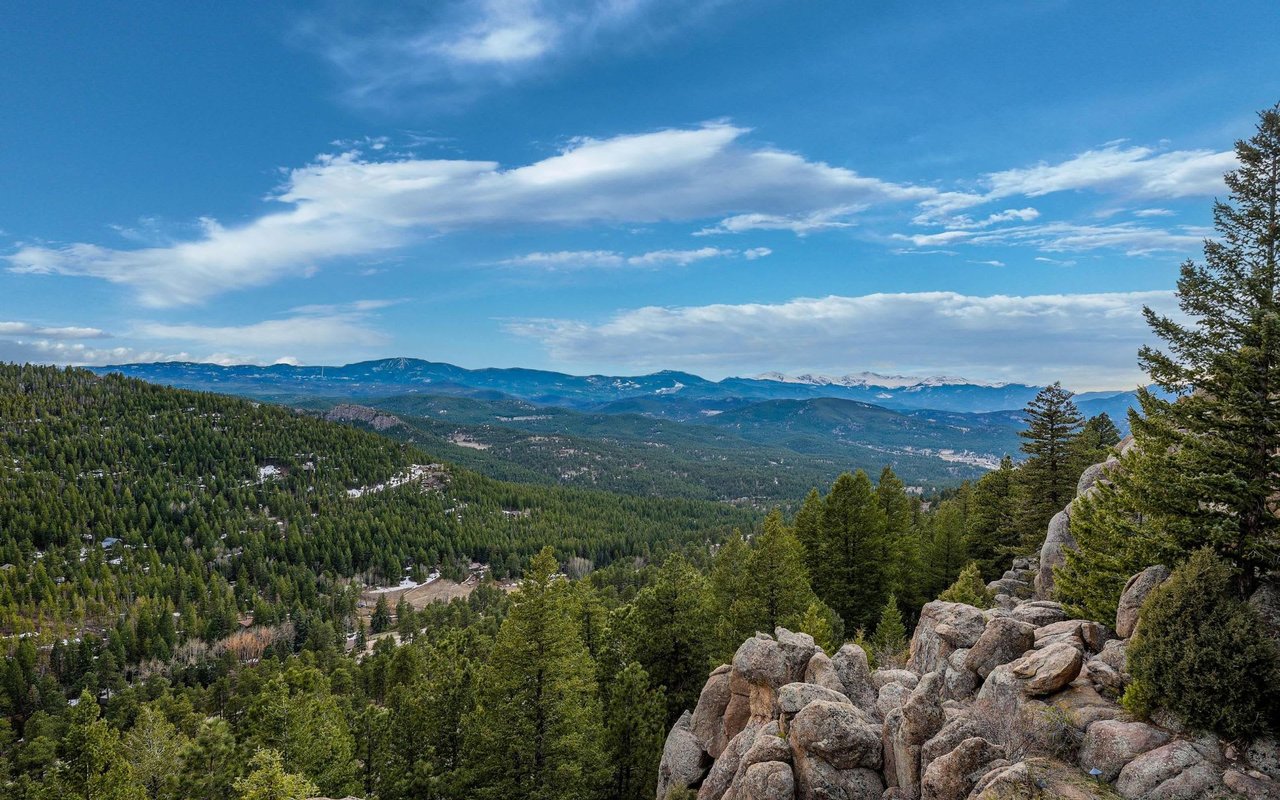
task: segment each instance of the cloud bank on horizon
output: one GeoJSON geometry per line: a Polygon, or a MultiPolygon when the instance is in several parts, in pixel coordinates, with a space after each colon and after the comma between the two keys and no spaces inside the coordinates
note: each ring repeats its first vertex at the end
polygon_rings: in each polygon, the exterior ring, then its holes
{"type": "MultiPolygon", "coordinates": [[[[554,135],[492,130],[485,117],[503,103],[565,90],[608,97],[614,62],[676,87],[692,79],[654,66],[662,58],[688,58],[691,40],[726,35],[729,5],[720,2],[459,0],[362,14],[333,3],[279,31],[279,58],[319,56],[339,82],[335,97],[291,95],[294,112],[330,103],[382,135],[330,135],[334,148],[283,166],[248,152],[241,162],[258,171],[277,167],[278,181],[211,188],[208,207],[237,209],[171,221],[163,192],[91,225],[32,230],[4,221],[10,244],[0,251],[0,293],[28,300],[0,311],[0,359],[84,364],[172,359],[248,362],[332,363],[394,353],[476,364],[513,362],[572,371],[688,369],[714,377],[767,371],[958,373],[984,380],[1063,382],[1082,388],[1126,387],[1140,381],[1135,351],[1149,339],[1140,308],[1175,314],[1172,265],[1196,254],[1210,229],[1209,203],[1226,192],[1221,176],[1236,164],[1229,138],[1248,134],[1233,111],[1229,135],[1148,136],[1122,119],[1087,119],[1093,141],[1048,144],[1037,155],[1031,138],[982,153],[982,159],[936,150],[906,161],[885,158],[878,137],[840,146],[788,125],[765,105],[725,116],[692,85],[685,93],[712,121],[678,124],[684,113],[637,115],[624,98],[601,103],[590,127],[541,115],[536,128],[554,135]],[[447,136],[409,127],[443,115],[452,121],[447,136]],[[101,302],[72,302],[83,291],[101,302]]],[[[813,77],[814,92],[830,94],[837,85],[813,77]]],[[[863,101],[890,101],[867,87],[863,101]]]]}

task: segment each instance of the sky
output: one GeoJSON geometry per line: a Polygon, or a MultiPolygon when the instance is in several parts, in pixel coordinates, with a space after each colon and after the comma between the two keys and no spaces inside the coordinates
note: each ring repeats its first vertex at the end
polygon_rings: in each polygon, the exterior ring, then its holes
{"type": "Polygon", "coordinates": [[[155,360],[327,364],[401,355],[476,367],[519,366],[583,373],[632,374],[679,368],[714,378],[771,371],[965,376],[978,381],[1061,382],[1078,390],[1131,388],[1144,380],[1135,353],[1149,339],[1142,306],[1175,315],[1178,264],[1199,256],[1237,139],[1251,135],[1258,111],[1280,101],[1280,7],[1273,2],[940,2],[909,4],[751,0],[433,0],[419,3],[49,2],[10,5],[0,35],[0,360],[93,365],[155,360]]]}

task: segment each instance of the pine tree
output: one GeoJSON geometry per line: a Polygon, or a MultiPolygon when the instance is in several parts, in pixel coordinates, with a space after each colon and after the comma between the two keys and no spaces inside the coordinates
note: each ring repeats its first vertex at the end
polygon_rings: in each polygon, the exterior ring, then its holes
{"type": "Polygon", "coordinates": [[[985,578],[993,581],[1005,571],[1011,558],[1019,549],[1019,533],[1015,518],[1015,471],[1011,457],[1007,455],[1002,458],[999,468],[986,474],[973,485],[967,521],[967,540],[969,557],[978,562],[985,578]]]}
{"type": "Polygon", "coordinates": [[[235,740],[225,719],[215,717],[204,720],[195,736],[183,749],[179,788],[180,796],[189,800],[222,800],[230,796],[236,767],[235,756],[235,740]]]}
{"type": "Polygon", "coordinates": [[[1129,415],[1135,443],[1099,491],[1073,514],[1072,532],[1080,548],[1069,552],[1056,591],[1063,600],[1094,618],[1108,619],[1128,575],[1152,563],[1178,564],[1192,551],[1206,545],[1235,566],[1235,588],[1240,597],[1251,593],[1261,574],[1280,568],[1280,540],[1274,499],[1280,491],[1280,340],[1280,282],[1276,249],[1280,241],[1280,106],[1261,113],[1255,136],[1235,144],[1239,167],[1225,176],[1231,200],[1214,204],[1217,240],[1205,241],[1203,264],[1183,263],[1176,292],[1187,323],[1145,309],[1147,321],[1167,349],[1142,348],[1138,359],[1156,385],[1175,396],[1167,400],[1146,389],[1138,391],[1142,414],[1129,415]]]}
{"type": "Polygon", "coordinates": [[[605,708],[605,750],[612,773],[609,781],[607,795],[612,800],[650,800],[654,795],[658,769],[666,734],[665,725],[666,705],[661,693],[651,688],[649,676],[637,662],[629,662],[610,683],[605,708]]]}
{"type": "Polygon", "coordinates": [[[476,795],[482,798],[526,797],[535,800],[569,800],[591,798],[604,779],[605,765],[601,745],[603,733],[593,667],[570,609],[565,584],[553,578],[559,566],[549,546],[534,559],[479,678],[476,706],[465,722],[469,776],[476,795]]]}
{"type": "Polygon", "coordinates": [[[980,570],[976,562],[971,562],[961,571],[956,580],[949,588],[940,595],[938,599],[948,602],[961,603],[983,609],[989,608],[993,600],[991,592],[986,589],[980,570]]]}
{"type": "Polygon", "coordinates": [[[625,619],[618,622],[627,660],[637,660],[650,675],[664,687],[667,701],[667,725],[674,723],[683,711],[694,707],[706,678],[713,636],[713,615],[709,611],[708,594],[705,580],[700,572],[679,555],[667,557],[652,584],[639,592],[627,610],[625,619]]]}
{"type": "Polygon", "coordinates": [[[821,529],[824,501],[817,489],[813,488],[809,491],[794,518],[793,527],[796,536],[804,549],[806,567],[811,578],[817,575],[822,560],[821,547],[821,529]]]}
{"type": "Polygon", "coordinates": [[[804,563],[803,547],[783,521],[779,510],[774,509],[765,519],[762,533],[752,542],[746,572],[750,577],[746,589],[760,611],[759,628],[771,633],[777,626],[792,623],[800,618],[815,598],[804,563]]]}
{"type": "Polygon", "coordinates": [[[1219,240],[1205,241],[1203,265],[1189,261],[1182,265],[1177,291],[1181,309],[1193,322],[1186,324],[1144,308],[1148,323],[1167,347],[1167,352],[1144,346],[1138,358],[1157,386],[1181,395],[1176,402],[1161,401],[1142,391],[1145,418],[1132,425],[1141,448],[1148,438],[1170,438],[1178,445],[1168,489],[1185,495],[1180,509],[1197,522],[1175,542],[1186,551],[1207,543],[1238,567],[1237,584],[1242,593],[1252,591],[1260,574],[1280,565],[1279,517],[1273,500],[1280,492],[1280,330],[1280,105],[1260,114],[1257,132],[1250,140],[1235,144],[1239,168],[1225,175],[1231,202],[1215,202],[1214,217],[1219,240]]]}
{"type": "Polygon", "coordinates": [[[279,752],[269,749],[260,749],[255,753],[250,762],[252,770],[248,776],[235,781],[234,786],[240,800],[300,800],[316,794],[319,790],[304,777],[287,772],[284,767],[283,760],[279,752]]]}
{"type": "Polygon", "coordinates": [[[925,598],[920,591],[922,568],[920,542],[915,530],[915,511],[913,502],[906,492],[904,484],[888,465],[882,469],[876,489],[877,497],[885,513],[886,533],[890,550],[891,573],[889,579],[890,590],[905,601],[908,606],[915,607],[922,604],[925,598]]]}
{"type": "Polygon", "coordinates": [[[186,739],[156,706],[146,706],[140,711],[132,729],[125,735],[123,749],[134,769],[136,778],[142,784],[150,800],[161,800],[175,796],[181,754],[186,743],[186,739]]]}
{"type": "Polygon", "coordinates": [[[817,591],[820,598],[837,612],[847,627],[866,627],[874,620],[888,593],[889,583],[888,559],[889,545],[885,532],[885,515],[868,476],[860,470],[855,474],[845,473],[838,477],[824,502],[820,531],[820,550],[822,557],[817,574],[817,591]]]}
{"type": "Polygon", "coordinates": [[[739,531],[735,531],[717,550],[707,582],[708,618],[714,620],[716,645],[712,650],[713,661],[720,662],[729,660],[745,637],[753,633],[761,612],[750,590],[751,579],[748,573],[751,550],[739,531]]]}
{"type": "Polygon", "coordinates": [[[1020,509],[1019,522],[1025,542],[1033,548],[1042,539],[1045,527],[1052,516],[1063,508],[1073,497],[1079,476],[1073,456],[1072,443],[1084,422],[1072,399],[1072,393],[1055,383],[1041,390],[1025,409],[1027,427],[1018,433],[1024,440],[1020,448],[1028,457],[1019,470],[1020,509]]]}
{"type": "Polygon", "coordinates": [[[372,632],[376,634],[384,632],[390,628],[391,624],[391,616],[386,593],[379,593],[374,612],[371,617],[370,624],[372,632]]]}
{"type": "Polygon", "coordinates": [[[930,520],[929,527],[926,531],[925,552],[926,583],[929,595],[935,595],[953,582],[969,558],[966,537],[967,521],[966,514],[969,501],[966,488],[960,494],[941,502],[930,520]]]}
{"type": "Polygon", "coordinates": [[[891,593],[882,611],[871,643],[875,650],[877,663],[883,667],[891,661],[896,662],[907,646],[906,630],[895,596],[891,593]]]}

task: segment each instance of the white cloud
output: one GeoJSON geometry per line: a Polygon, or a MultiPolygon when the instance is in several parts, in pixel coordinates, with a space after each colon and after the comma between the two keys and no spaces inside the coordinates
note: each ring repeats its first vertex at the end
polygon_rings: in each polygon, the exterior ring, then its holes
{"type": "Polygon", "coordinates": [[[972,264],[996,267],[1005,267],[1006,265],[1004,261],[994,260],[978,260],[970,261],[972,264]]]}
{"type": "MultiPolygon", "coordinates": [[[[304,353],[321,357],[333,351],[380,347],[388,343],[390,337],[368,325],[369,307],[358,301],[347,306],[305,306],[294,309],[290,316],[241,325],[202,325],[191,323],[176,324],[148,322],[137,325],[133,334],[152,340],[178,342],[209,348],[227,348],[250,355],[228,355],[235,363],[272,361],[281,357],[263,355],[275,352],[304,353]]],[[[208,360],[220,360],[214,355],[208,360]]]]}
{"type": "Polygon", "coordinates": [[[1161,217],[1172,216],[1176,213],[1171,210],[1162,208],[1145,208],[1133,212],[1134,216],[1142,218],[1161,217]]]}
{"type": "Polygon", "coordinates": [[[302,43],[317,50],[336,67],[346,84],[346,98],[359,104],[386,105],[412,100],[451,101],[473,97],[490,86],[508,84],[547,69],[562,68],[601,52],[618,55],[679,33],[703,20],[721,0],[435,0],[426,4],[388,4],[378,8],[357,4],[348,15],[333,7],[304,21],[299,30],[302,43]]]}
{"type": "MultiPolygon", "coordinates": [[[[842,206],[794,215],[756,213],[738,214],[722,220],[718,223],[695,232],[694,236],[741,233],[756,230],[785,230],[801,236],[824,230],[852,227],[851,217],[867,208],[866,204],[842,206]]],[[[922,196],[927,196],[927,190],[919,190],[922,196]]]]}
{"type": "Polygon", "coordinates": [[[134,287],[145,304],[159,306],[196,303],[223,291],[263,285],[285,276],[306,274],[328,258],[376,253],[401,246],[418,234],[494,225],[563,225],[640,223],[699,220],[746,212],[770,215],[807,214],[874,203],[906,202],[934,196],[933,190],[890,183],[782,151],[741,144],[746,129],[724,124],[712,124],[692,129],[674,129],[602,139],[575,139],[561,153],[525,166],[504,169],[495,162],[433,159],[367,160],[356,152],[324,157],[292,172],[271,200],[286,207],[234,228],[205,219],[201,237],[171,245],[127,250],[82,243],[59,246],[28,244],[6,258],[12,270],[23,273],[85,275],[134,287]]]}
{"type": "Polygon", "coordinates": [[[1060,379],[1079,389],[1134,386],[1142,377],[1136,365],[1136,350],[1150,338],[1140,310],[1145,303],[1169,314],[1178,314],[1172,292],[1149,292],[1024,296],[967,296],[947,291],[795,299],[787,302],[666,308],[652,307],[623,311],[600,323],[561,319],[518,320],[507,322],[508,331],[540,342],[554,360],[575,365],[610,365],[635,369],[686,368],[717,374],[756,372],[784,363],[790,369],[847,372],[883,363],[914,373],[930,374],[958,371],[977,379],[1050,381],[1060,379]]]}
{"type": "Polygon", "coordinates": [[[1084,225],[1061,222],[1052,223],[1014,226],[987,230],[950,230],[929,234],[893,234],[894,239],[910,242],[916,248],[958,244],[1010,246],[1029,246],[1044,252],[1079,252],[1113,248],[1131,256],[1141,256],[1164,252],[1191,253],[1203,243],[1204,232],[1197,229],[1166,230],[1129,223],[1106,225],[1084,225]]]}
{"type": "Polygon", "coordinates": [[[50,339],[0,338],[0,362],[33,363],[81,366],[99,366],[113,364],[167,360],[191,360],[190,353],[176,352],[120,346],[107,348],[98,347],[82,342],[50,339]]]}
{"type": "Polygon", "coordinates": [[[989,174],[984,182],[989,188],[984,198],[993,199],[1014,196],[1037,197],[1056,192],[1090,189],[1143,198],[1176,198],[1220,194],[1225,188],[1222,175],[1237,166],[1234,151],[1189,150],[1160,152],[1150,147],[1125,147],[1114,144],[1098,149],[1090,150],[1057,164],[1042,163],[1032,167],[1006,170],[989,174]]]}
{"type": "Polygon", "coordinates": [[[610,250],[593,250],[534,252],[498,261],[499,265],[540,269],[548,271],[574,270],[596,268],[638,267],[656,269],[668,266],[685,266],[702,260],[739,258],[754,260],[771,255],[772,249],[760,247],[743,250],[704,247],[696,249],[667,249],[651,251],[629,256],[610,250]]]}
{"type": "Polygon", "coordinates": [[[45,326],[26,322],[6,321],[0,321],[0,336],[34,336],[49,339],[90,339],[109,338],[110,334],[100,329],[90,327],[70,326],[45,326]]]}

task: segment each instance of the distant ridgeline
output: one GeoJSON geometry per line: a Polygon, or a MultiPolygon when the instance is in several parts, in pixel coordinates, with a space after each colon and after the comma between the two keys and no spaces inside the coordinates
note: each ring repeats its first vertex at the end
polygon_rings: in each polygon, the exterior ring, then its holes
{"type": "Polygon", "coordinates": [[[315,613],[342,627],[359,594],[345,579],[356,576],[371,584],[386,584],[472,559],[491,565],[499,577],[519,570],[542,545],[552,544],[563,557],[582,556],[599,565],[683,542],[704,543],[754,521],[752,513],[721,504],[618,496],[602,492],[505,484],[456,467],[434,464],[430,456],[375,434],[259,403],[156,386],[116,375],[100,377],[84,371],[0,364],[0,635],[120,630],[125,662],[164,656],[184,635],[214,640],[234,630],[238,617],[251,612],[258,623],[315,613]]]}
{"type": "MultiPolygon", "coordinates": [[[[1038,392],[1034,386],[977,384],[951,378],[920,380],[867,375],[839,379],[766,377],[712,382],[686,373],[664,372],[635,377],[582,376],[523,369],[472,370],[413,359],[391,359],[336,367],[234,366],[181,363],[135,364],[101,369],[178,387],[223,392],[321,410],[352,403],[393,413],[377,427],[368,411],[339,412],[334,418],[365,425],[498,479],[598,488],[627,493],[730,501],[760,506],[795,502],[810,486],[828,482],[844,470],[863,469],[874,474],[887,464],[909,484],[926,492],[978,478],[1008,454],[1018,454],[1025,404],[1038,392]]],[[[1132,392],[1080,394],[1075,403],[1087,417],[1105,412],[1125,431],[1132,392]]]]}

